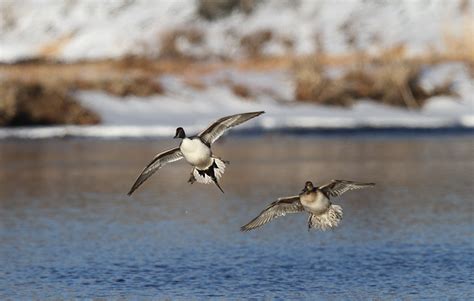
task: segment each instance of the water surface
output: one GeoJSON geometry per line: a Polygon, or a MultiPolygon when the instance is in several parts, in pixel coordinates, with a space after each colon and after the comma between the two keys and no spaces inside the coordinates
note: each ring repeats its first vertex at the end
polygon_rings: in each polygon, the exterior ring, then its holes
{"type": "Polygon", "coordinates": [[[42,140],[4,140],[0,142],[0,299],[138,298],[171,299],[323,299],[472,299],[474,286],[473,200],[474,143],[471,136],[457,137],[330,137],[266,135],[254,137],[229,137],[214,146],[215,153],[231,162],[222,181],[224,195],[215,186],[186,183],[191,168],[183,163],[167,166],[149,180],[129,198],[126,193],[140,171],[156,152],[175,145],[173,140],[96,140],[88,139],[42,140]],[[306,180],[322,183],[334,178],[377,182],[377,188],[350,192],[333,201],[344,208],[343,224],[331,232],[306,231],[306,215],[287,215],[253,232],[241,233],[238,228],[255,216],[270,202],[279,197],[299,193],[306,180]]]}

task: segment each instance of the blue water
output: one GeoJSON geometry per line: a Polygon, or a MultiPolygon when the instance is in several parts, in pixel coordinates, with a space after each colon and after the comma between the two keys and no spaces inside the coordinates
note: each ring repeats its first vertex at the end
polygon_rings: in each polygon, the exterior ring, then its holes
{"type": "Polygon", "coordinates": [[[232,137],[215,146],[215,153],[231,161],[222,182],[226,194],[221,194],[216,187],[186,183],[191,168],[183,163],[167,167],[153,177],[130,198],[125,195],[136,176],[154,153],[172,145],[174,141],[83,140],[0,141],[0,299],[82,299],[86,298],[127,299],[303,299],[311,300],[424,299],[447,299],[466,300],[474,298],[474,248],[473,225],[474,145],[472,137],[368,138],[277,137],[232,137]],[[322,183],[333,178],[378,182],[375,189],[349,192],[333,201],[345,209],[342,226],[328,232],[306,231],[306,215],[287,215],[253,232],[241,233],[239,227],[254,217],[270,202],[279,197],[298,193],[306,180],[322,183]]]}

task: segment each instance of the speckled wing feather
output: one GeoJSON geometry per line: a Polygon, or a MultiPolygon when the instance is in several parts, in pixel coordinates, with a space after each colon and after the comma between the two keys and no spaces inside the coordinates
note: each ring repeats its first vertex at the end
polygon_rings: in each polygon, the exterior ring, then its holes
{"type": "Polygon", "coordinates": [[[175,148],[163,152],[156,155],[152,161],[144,168],[142,172],[138,177],[132,187],[128,193],[130,195],[144,182],[159,169],[165,165],[169,163],[177,161],[183,158],[183,156],[179,148],[175,148]]]}
{"type": "Polygon", "coordinates": [[[295,213],[304,211],[304,208],[301,203],[299,196],[294,196],[290,197],[281,198],[276,201],[272,203],[265,209],[255,218],[247,224],[241,227],[241,231],[249,231],[256,228],[261,226],[280,216],[284,216],[289,213],[295,213]]]}
{"type": "Polygon", "coordinates": [[[358,189],[375,186],[375,183],[360,183],[351,181],[339,180],[332,180],[331,182],[327,184],[320,187],[319,188],[322,192],[329,196],[330,196],[334,197],[339,196],[348,191],[358,189]]]}
{"type": "Polygon", "coordinates": [[[221,118],[215,122],[211,125],[205,130],[198,135],[205,144],[210,145],[216,141],[220,137],[229,129],[245,122],[264,113],[264,111],[257,112],[252,112],[233,115],[221,118]]]}

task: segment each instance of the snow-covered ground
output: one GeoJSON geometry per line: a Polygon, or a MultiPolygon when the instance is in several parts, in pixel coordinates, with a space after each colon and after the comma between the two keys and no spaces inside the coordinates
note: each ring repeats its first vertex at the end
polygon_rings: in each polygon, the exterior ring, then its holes
{"type": "Polygon", "coordinates": [[[264,45],[263,54],[282,55],[287,51],[287,41],[292,41],[295,54],[313,53],[319,40],[327,53],[343,53],[356,47],[370,51],[402,44],[406,45],[409,52],[414,53],[443,47],[445,34],[459,34],[468,21],[472,23],[474,4],[472,0],[410,0],[388,1],[342,0],[263,0],[251,14],[236,12],[227,17],[209,22],[197,14],[198,0],[120,0],[108,1],[86,0],[77,1],[73,0],[0,0],[0,61],[11,62],[19,59],[46,55],[58,59],[69,60],[118,57],[128,54],[156,55],[160,51],[163,35],[177,29],[197,30],[203,33],[203,42],[194,44],[179,38],[177,48],[184,53],[199,56],[239,57],[243,55],[240,43],[242,37],[264,30],[272,32],[272,39],[264,45]]]}
{"type": "Polygon", "coordinates": [[[469,76],[467,68],[461,63],[454,64],[442,64],[427,71],[422,78],[422,85],[427,89],[445,81],[447,77],[452,79],[457,96],[432,97],[421,110],[409,110],[381,105],[368,99],[357,102],[354,106],[346,108],[323,106],[293,101],[293,86],[290,75],[284,72],[246,72],[234,70],[227,70],[204,77],[208,89],[194,88],[184,83],[179,77],[165,76],[160,79],[167,92],[163,95],[148,97],[128,97],[122,98],[95,91],[82,91],[75,94],[83,105],[99,113],[104,123],[98,126],[63,126],[53,127],[0,129],[0,138],[17,137],[38,138],[72,136],[89,137],[169,137],[173,135],[176,127],[182,126],[190,133],[197,133],[215,120],[223,116],[243,112],[265,110],[265,114],[239,127],[262,130],[315,129],[399,128],[418,129],[430,129],[455,127],[474,128],[474,82],[469,76]],[[243,84],[249,87],[254,95],[252,100],[236,96],[228,86],[221,84],[223,80],[243,84]]]}

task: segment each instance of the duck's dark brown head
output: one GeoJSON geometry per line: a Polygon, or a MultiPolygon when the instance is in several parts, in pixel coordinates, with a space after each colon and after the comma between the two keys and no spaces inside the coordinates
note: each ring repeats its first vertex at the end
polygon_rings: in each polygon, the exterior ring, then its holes
{"type": "Polygon", "coordinates": [[[311,181],[307,181],[305,184],[305,186],[303,190],[303,192],[312,191],[314,188],[313,183],[311,181]]]}
{"type": "Polygon", "coordinates": [[[179,138],[183,139],[187,137],[186,136],[184,129],[182,127],[178,127],[176,130],[176,134],[175,134],[174,138],[179,138]]]}

